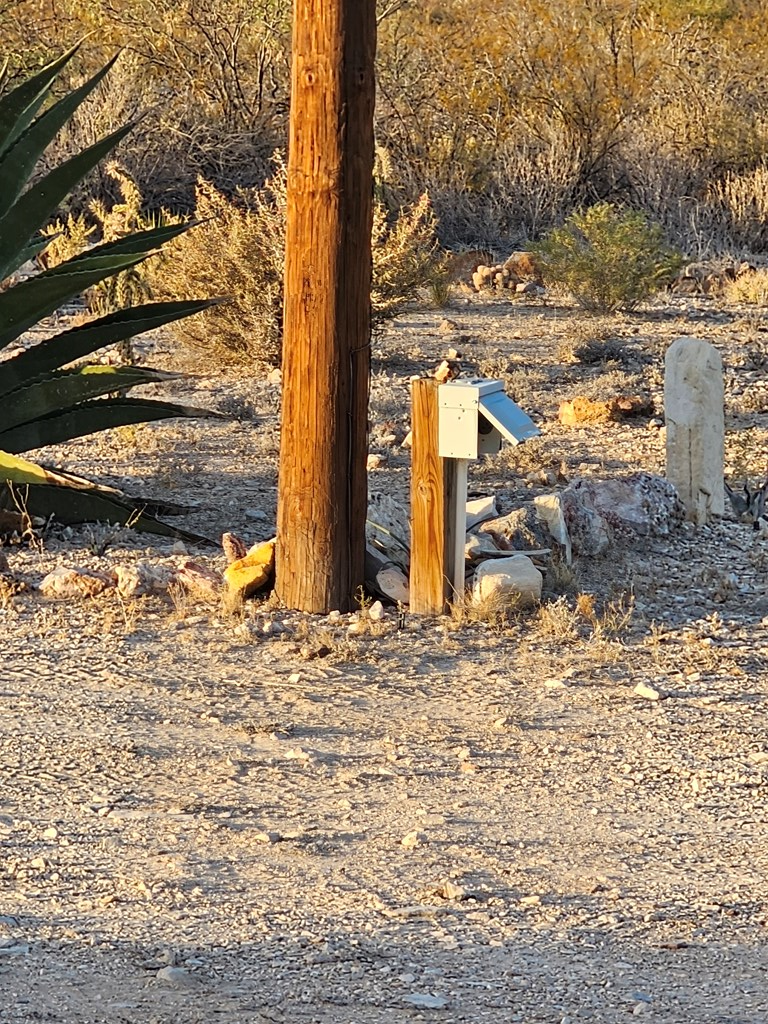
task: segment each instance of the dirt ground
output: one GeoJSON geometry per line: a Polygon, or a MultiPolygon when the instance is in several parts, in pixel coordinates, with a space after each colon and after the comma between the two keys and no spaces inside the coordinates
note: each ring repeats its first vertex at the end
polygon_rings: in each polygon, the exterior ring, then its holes
{"type": "MultiPolygon", "coordinates": [[[[381,622],[297,615],[261,599],[233,611],[160,595],[125,601],[112,590],[89,601],[46,601],[34,587],[56,565],[108,568],[138,560],[169,566],[190,557],[223,568],[223,554],[97,527],[49,532],[39,543],[5,550],[28,590],[0,602],[3,666],[0,697],[0,1022],[98,1024],[379,1024],[420,1020],[470,1024],[618,1022],[635,1015],[666,1024],[763,1024],[768,1018],[768,875],[766,699],[768,695],[768,540],[728,513],[721,521],[575,565],[574,573],[548,572],[543,608],[505,622],[473,622],[463,613],[430,622],[389,612],[381,622]],[[659,700],[634,692],[642,682],[659,700]]],[[[472,466],[470,486],[508,511],[551,489],[547,471],[569,477],[664,469],[663,353],[682,334],[706,338],[721,349],[726,369],[727,472],[736,483],[766,473],[768,322],[762,312],[721,306],[715,300],[674,299],[626,317],[586,318],[571,307],[457,297],[448,310],[416,310],[400,318],[374,346],[371,451],[384,457],[370,488],[407,500],[408,378],[435,367],[450,346],[462,351],[465,369],[505,379],[508,391],[542,425],[542,438],[472,466]],[[556,423],[561,399],[642,391],[654,397],[657,416],[577,430],[556,423]],[[589,363],[597,339],[604,357],[589,363]]],[[[280,385],[197,368],[195,377],[167,390],[241,418],[128,428],[36,454],[67,468],[199,507],[178,524],[210,537],[232,529],[251,543],[274,534],[280,385]]],[[[169,337],[154,341],[154,365],[179,365],[169,337]]]]}

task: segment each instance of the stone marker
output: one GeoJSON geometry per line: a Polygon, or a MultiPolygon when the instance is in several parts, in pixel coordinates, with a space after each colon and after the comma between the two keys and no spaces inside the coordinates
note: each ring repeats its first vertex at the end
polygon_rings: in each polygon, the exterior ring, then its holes
{"type": "Polygon", "coordinates": [[[664,404],[667,433],[666,453],[667,463],[667,479],[676,487],[685,506],[688,518],[703,526],[712,514],[721,516],[724,511],[724,388],[721,356],[711,344],[692,337],[678,338],[668,349],[665,358],[664,404]]]}

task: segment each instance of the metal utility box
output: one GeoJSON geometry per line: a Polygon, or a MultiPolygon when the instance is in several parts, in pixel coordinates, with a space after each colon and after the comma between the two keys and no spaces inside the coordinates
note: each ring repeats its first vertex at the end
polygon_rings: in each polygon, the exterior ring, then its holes
{"type": "Polygon", "coordinates": [[[484,454],[493,454],[499,452],[503,438],[516,445],[541,433],[522,409],[506,395],[502,381],[478,378],[446,382],[438,387],[438,442],[439,456],[445,458],[473,460],[484,454]]]}

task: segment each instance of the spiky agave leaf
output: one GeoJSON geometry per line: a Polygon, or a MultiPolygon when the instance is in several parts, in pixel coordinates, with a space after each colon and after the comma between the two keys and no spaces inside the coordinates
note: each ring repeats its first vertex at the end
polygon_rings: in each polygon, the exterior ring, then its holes
{"type": "Polygon", "coordinates": [[[13,428],[0,432],[0,451],[16,454],[41,447],[65,442],[107,429],[170,418],[224,418],[218,413],[175,403],[136,398],[117,398],[86,401],[13,428]]]}
{"type": "MultiPolygon", "coordinates": [[[[116,312],[51,338],[0,363],[0,509],[15,507],[22,487],[29,514],[46,517],[52,514],[65,523],[104,519],[171,536],[188,536],[154,518],[140,499],[130,499],[122,493],[21,459],[18,453],[112,427],[170,417],[218,415],[176,403],[120,397],[104,397],[142,383],[169,379],[167,374],[141,367],[71,366],[106,345],[129,338],[205,308],[210,302],[155,303],[116,312]]],[[[37,234],[66,195],[132,128],[126,125],[27,185],[37,161],[62,126],[111,69],[112,60],[84,84],[46,107],[56,78],[75,52],[75,48],[0,98],[0,281],[4,279],[49,243],[37,234]]],[[[141,232],[99,246],[0,293],[0,348],[4,348],[75,295],[107,278],[141,262],[189,225],[172,225],[141,232]]]]}
{"type": "Polygon", "coordinates": [[[116,61],[117,55],[80,87],[73,90],[49,107],[15,138],[0,157],[0,217],[5,215],[18,198],[41,156],[60,130],[107,74],[116,61]]]}
{"type": "MultiPolygon", "coordinates": [[[[61,71],[77,52],[80,44],[75,46],[0,98],[0,156],[4,155],[8,149],[32,122],[50,93],[51,88],[61,71]]],[[[7,62],[3,72],[7,73],[7,62]]]]}
{"type": "Polygon", "coordinates": [[[181,539],[191,543],[211,545],[210,539],[171,526],[156,518],[150,510],[150,503],[127,497],[117,490],[75,476],[50,469],[0,451],[0,511],[20,514],[34,518],[45,519],[54,518],[61,523],[75,525],[80,523],[98,521],[127,526],[143,532],[181,539]]]}
{"type": "Polygon", "coordinates": [[[205,309],[219,301],[214,299],[151,303],[119,310],[62,332],[47,339],[0,363],[0,398],[26,383],[42,375],[82,359],[102,348],[139,335],[205,309]]]}
{"type": "Polygon", "coordinates": [[[34,235],[39,231],[62,201],[79,181],[93,169],[129,132],[133,126],[128,124],[58,166],[27,189],[0,220],[0,280],[15,271],[25,261],[20,259],[20,255],[34,235]]]}
{"type": "Polygon", "coordinates": [[[86,364],[69,369],[43,375],[8,393],[0,407],[0,434],[20,425],[37,421],[88,400],[144,384],[165,382],[179,379],[181,374],[134,366],[116,366],[96,364],[86,364]]]}

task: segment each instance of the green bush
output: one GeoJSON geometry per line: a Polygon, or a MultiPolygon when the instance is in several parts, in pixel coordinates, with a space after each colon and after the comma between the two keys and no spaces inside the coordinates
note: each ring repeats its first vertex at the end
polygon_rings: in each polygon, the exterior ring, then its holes
{"type": "Polygon", "coordinates": [[[600,203],[581,213],[573,213],[561,228],[553,230],[533,250],[539,260],[546,282],[566,287],[583,309],[607,314],[620,309],[631,310],[666,285],[682,267],[682,256],[666,244],[660,226],[650,223],[642,213],[631,210],[621,210],[608,203],[600,203]]]}

